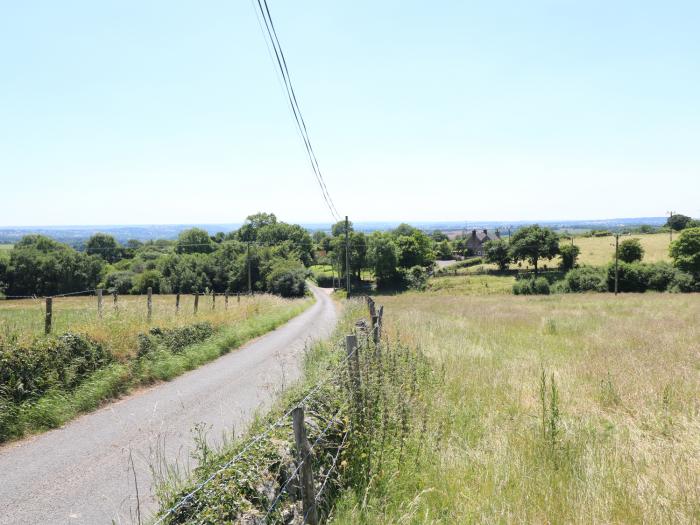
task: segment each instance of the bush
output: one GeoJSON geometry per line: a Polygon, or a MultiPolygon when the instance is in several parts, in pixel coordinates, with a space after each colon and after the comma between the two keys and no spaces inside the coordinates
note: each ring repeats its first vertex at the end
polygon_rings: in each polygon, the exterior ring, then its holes
{"type": "MultiPolygon", "coordinates": [[[[618,266],[618,291],[623,292],[642,292],[646,291],[648,285],[647,276],[647,272],[643,264],[637,263],[630,263],[620,262],[618,266]]],[[[612,262],[608,267],[607,277],[608,291],[614,291],[615,287],[615,266],[612,262]]]]}
{"type": "Polygon", "coordinates": [[[560,269],[565,271],[570,270],[575,267],[576,261],[580,253],[580,248],[575,245],[566,244],[561,246],[560,246],[559,250],[561,259],[560,265],[560,269]]]}
{"type": "Polygon", "coordinates": [[[161,281],[163,277],[161,273],[157,270],[147,270],[144,272],[137,275],[133,280],[133,285],[131,289],[131,294],[146,294],[148,287],[152,288],[153,293],[160,293],[161,281]]]}
{"type": "Polygon", "coordinates": [[[203,341],[214,335],[214,328],[209,322],[203,322],[181,327],[169,329],[153,328],[146,334],[140,334],[138,338],[138,346],[137,348],[139,357],[150,354],[155,350],[160,347],[164,348],[173,353],[179,353],[189,346],[203,341]]]}
{"type": "Polygon", "coordinates": [[[601,268],[583,266],[583,267],[572,269],[567,273],[564,280],[569,292],[585,292],[590,291],[603,292],[607,290],[606,275],[605,270],[601,268]]]}
{"type": "Polygon", "coordinates": [[[0,340],[0,397],[15,403],[20,403],[25,400],[35,398],[52,389],[71,389],[78,385],[88,375],[111,362],[113,357],[102,345],[85,336],[69,332],[57,337],[37,339],[28,347],[20,346],[9,340],[0,340]]]}
{"type": "Polygon", "coordinates": [[[427,286],[428,274],[424,267],[420,266],[414,266],[406,272],[406,284],[408,288],[421,291],[425,290],[427,286]]]}
{"type": "Polygon", "coordinates": [[[674,281],[677,271],[670,263],[664,262],[659,262],[653,264],[645,265],[646,281],[647,289],[661,292],[669,289],[674,281]]]}
{"type": "Polygon", "coordinates": [[[668,291],[675,293],[687,293],[700,291],[700,285],[694,281],[693,276],[687,273],[680,271],[676,271],[673,280],[669,286],[668,291]]]}
{"type": "Polygon", "coordinates": [[[619,259],[624,262],[629,263],[637,262],[642,260],[644,254],[644,250],[639,240],[634,238],[632,239],[625,239],[619,244],[618,253],[619,259]]]}
{"type": "Polygon", "coordinates": [[[119,294],[128,294],[134,286],[134,280],[135,274],[130,271],[117,271],[107,275],[104,281],[104,286],[110,293],[115,292],[119,294]]]}
{"type": "Polygon", "coordinates": [[[546,278],[542,277],[537,278],[523,279],[516,282],[513,286],[513,293],[516,295],[549,295],[551,291],[549,282],[546,278]]]}
{"type": "Polygon", "coordinates": [[[272,293],[281,295],[283,297],[301,297],[305,295],[306,291],[306,279],[308,275],[308,271],[303,267],[295,263],[288,261],[281,261],[274,265],[267,277],[267,290],[272,293]]]}

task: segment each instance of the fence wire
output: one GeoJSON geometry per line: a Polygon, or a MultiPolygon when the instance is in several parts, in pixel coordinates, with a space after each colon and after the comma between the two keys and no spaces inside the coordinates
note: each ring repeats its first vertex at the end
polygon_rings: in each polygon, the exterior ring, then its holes
{"type": "MultiPolygon", "coordinates": [[[[220,467],[181,499],[178,503],[171,507],[155,521],[154,525],[158,525],[164,522],[164,520],[182,507],[217,476],[242,458],[247,451],[268,436],[288,418],[296,408],[303,407],[328,381],[337,376],[337,373],[346,362],[358,351],[357,346],[352,352],[348,353],[334,369],[323,379],[316,384],[313,389],[298,402],[281,416],[264,431],[256,436],[250,441],[230,460],[220,467]]],[[[311,448],[315,447],[336,419],[337,413],[329,422],[326,428],[311,448]]],[[[289,482],[296,474],[303,463],[302,461],[284,486],[285,489],[289,482]]]]}

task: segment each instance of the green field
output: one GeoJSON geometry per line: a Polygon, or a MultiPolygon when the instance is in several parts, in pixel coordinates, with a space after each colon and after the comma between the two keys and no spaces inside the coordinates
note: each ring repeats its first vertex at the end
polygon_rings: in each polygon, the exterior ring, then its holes
{"type": "MultiPolygon", "coordinates": [[[[362,495],[347,491],[336,508],[334,523],[697,523],[700,519],[700,362],[700,299],[697,294],[563,295],[544,297],[478,294],[471,288],[436,289],[433,282],[432,291],[377,298],[386,308],[388,337],[425,351],[440,379],[437,385],[423,385],[421,395],[433,400],[425,427],[411,439],[420,445],[421,458],[387,474],[390,480],[362,495]]],[[[483,280],[482,289],[497,287],[489,280],[483,280]]]]}

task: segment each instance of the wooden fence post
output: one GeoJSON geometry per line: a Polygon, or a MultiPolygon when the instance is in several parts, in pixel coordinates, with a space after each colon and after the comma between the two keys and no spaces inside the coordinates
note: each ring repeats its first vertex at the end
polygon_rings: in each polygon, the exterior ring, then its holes
{"type": "Polygon", "coordinates": [[[175,308],[176,314],[179,313],[180,305],[180,293],[177,293],[176,295],[175,308]]]}
{"type": "Polygon", "coordinates": [[[355,393],[359,392],[360,382],[359,353],[356,335],[346,335],[346,351],[348,364],[348,368],[353,389],[355,393]]]}
{"type": "Polygon", "coordinates": [[[227,290],[224,295],[224,301],[225,309],[228,309],[229,293],[227,290]]]}
{"type": "Polygon", "coordinates": [[[216,294],[213,290],[212,292],[212,302],[211,309],[214,310],[215,310],[216,302],[216,294]]]}
{"type": "Polygon", "coordinates": [[[195,292],[194,297],[194,313],[196,314],[198,310],[199,294],[199,292],[195,292]]]}
{"type": "Polygon", "coordinates": [[[150,321],[152,317],[152,287],[148,287],[147,290],[147,315],[148,321],[150,321]]]}
{"type": "Polygon", "coordinates": [[[48,296],[45,300],[45,334],[50,334],[52,327],[52,298],[48,296]]]}
{"type": "Polygon", "coordinates": [[[118,308],[118,294],[116,290],[113,293],[112,291],[113,299],[113,308],[116,312],[118,308]]]}
{"type": "Polygon", "coordinates": [[[240,292],[241,291],[237,292],[237,303],[240,303],[240,299],[241,295],[240,292]]]}
{"type": "Polygon", "coordinates": [[[379,340],[381,339],[383,324],[383,317],[384,307],[385,306],[381,305],[378,312],[377,327],[377,339],[379,340]]]}
{"type": "Polygon", "coordinates": [[[97,299],[97,303],[98,315],[101,319],[102,318],[102,314],[103,296],[103,290],[101,289],[97,289],[96,291],[97,299]]]}
{"type": "Polygon", "coordinates": [[[304,411],[303,407],[297,407],[292,411],[294,433],[299,462],[301,466],[300,471],[300,482],[302,493],[303,510],[305,518],[304,522],[313,525],[318,525],[318,514],[315,502],[314,486],[313,479],[312,451],[307,436],[304,421],[304,411]]]}

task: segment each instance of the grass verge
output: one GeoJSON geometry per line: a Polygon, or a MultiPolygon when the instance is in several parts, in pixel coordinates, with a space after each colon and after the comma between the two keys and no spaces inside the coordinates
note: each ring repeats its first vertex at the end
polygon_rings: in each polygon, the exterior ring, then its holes
{"type": "Polygon", "coordinates": [[[301,313],[313,304],[312,298],[286,304],[284,308],[275,309],[246,318],[231,326],[223,326],[211,337],[203,342],[191,345],[176,353],[161,349],[142,357],[119,363],[113,363],[93,373],[71,391],[51,390],[37,399],[14,406],[9,404],[2,406],[2,434],[7,438],[16,439],[28,434],[35,433],[58,427],[82,413],[95,409],[106,401],[117,397],[136,387],[156,381],[169,380],[219,357],[252,339],[273,330],[301,313]]]}

